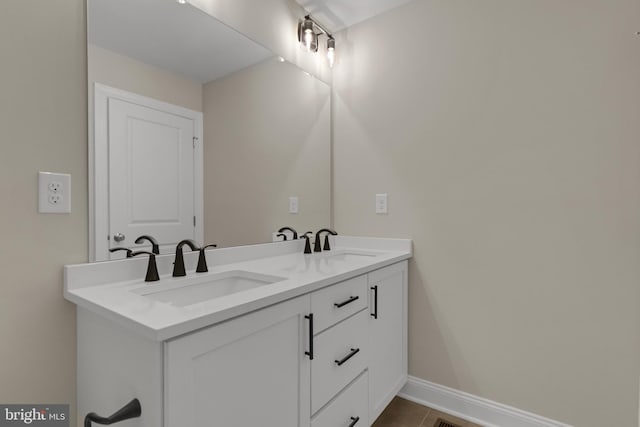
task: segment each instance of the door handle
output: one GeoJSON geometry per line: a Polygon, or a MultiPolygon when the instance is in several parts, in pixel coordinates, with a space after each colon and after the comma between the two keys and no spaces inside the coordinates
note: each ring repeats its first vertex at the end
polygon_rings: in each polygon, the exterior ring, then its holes
{"type": "Polygon", "coordinates": [[[116,233],[118,234],[114,234],[113,238],[115,242],[117,242],[119,243],[125,240],[126,236],[125,235],[121,233],[116,233]]]}

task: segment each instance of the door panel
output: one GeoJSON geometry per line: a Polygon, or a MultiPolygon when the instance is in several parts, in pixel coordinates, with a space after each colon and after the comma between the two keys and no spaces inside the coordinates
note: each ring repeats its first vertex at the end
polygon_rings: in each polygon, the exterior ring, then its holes
{"type": "Polygon", "coordinates": [[[373,272],[368,275],[371,294],[369,326],[371,356],[369,360],[370,414],[370,419],[375,420],[390,402],[407,380],[407,337],[406,333],[407,311],[407,265],[406,261],[373,272]]]}
{"type": "Polygon", "coordinates": [[[310,416],[310,362],[305,354],[308,338],[305,317],[310,307],[309,296],[302,296],[173,340],[165,344],[165,427],[194,427],[205,426],[246,427],[253,426],[308,427],[310,416]]]}
{"type": "Polygon", "coordinates": [[[110,247],[123,247],[138,248],[134,241],[137,236],[149,234],[155,237],[161,245],[171,245],[187,238],[195,239],[194,216],[194,142],[195,122],[191,119],[134,103],[110,97],[108,103],[109,195],[109,219],[110,247]],[[116,234],[123,234],[126,238],[119,243],[113,239],[116,234]]]}

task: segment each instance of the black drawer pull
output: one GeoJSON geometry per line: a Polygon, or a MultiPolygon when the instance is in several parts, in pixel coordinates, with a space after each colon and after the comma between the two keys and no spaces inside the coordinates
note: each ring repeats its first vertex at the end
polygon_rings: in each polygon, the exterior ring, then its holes
{"type": "Polygon", "coordinates": [[[340,360],[335,360],[335,362],[339,367],[360,351],[359,347],[355,349],[351,348],[350,351],[350,353],[342,359],[340,360]]]}
{"type": "Polygon", "coordinates": [[[360,419],[360,417],[350,417],[350,418],[352,422],[348,425],[348,427],[352,427],[356,425],[360,419]]]}
{"type": "Polygon", "coordinates": [[[314,359],[314,350],[313,346],[314,342],[313,336],[314,332],[313,319],[313,313],[308,314],[310,315],[304,316],[304,318],[309,320],[309,351],[305,351],[305,355],[307,355],[311,361],[314,359]]]}
{"type": "Polygon", "coordinates": [[[349,299],[341,303],[334,303],[334,305],[336,308],[340,308],[353,302],[359,299],[359,296],[351,296],[349,299]]]}
{"type": "Polygon", "coordinates": [[[378,317],[378,287],[377,285],[370,288],[370,289],[374,291],[374,312],[370,314],[374,319],[377,319],[378,317]]]}

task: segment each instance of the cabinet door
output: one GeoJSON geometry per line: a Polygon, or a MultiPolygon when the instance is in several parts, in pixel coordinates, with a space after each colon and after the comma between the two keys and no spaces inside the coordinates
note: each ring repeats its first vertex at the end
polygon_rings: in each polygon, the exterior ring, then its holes
{"type": "Polygon", "coordinates": [[[375,420],[407,381],[407,262],[405,261],[373,272],[368,275],[370,298],[370,325],[369,329],[370,349],[369,381],[370,391],[370,420],[375,420]]]}
{"type": "Polygon", "coordinates": [[[251,426],[308,427],[310,416],[310,362],[305,354],[308,341],[308,322],[305,318],[310,307],[309,296],[303,296],[223,323],[165,343],[165,427],[246,427],[251,426]]]}

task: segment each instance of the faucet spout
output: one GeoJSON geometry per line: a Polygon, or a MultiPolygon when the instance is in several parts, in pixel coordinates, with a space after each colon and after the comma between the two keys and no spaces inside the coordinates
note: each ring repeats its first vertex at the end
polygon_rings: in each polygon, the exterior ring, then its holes
{"type": "Polygon", "coordinates": [[[148,241],[152,246],[152,250],[150,251],[159,256],[160,252],[159,247],[159,244],[155,238],[149,235],[143,235],[139,237],[135,240],[135,244],[140,244],[144,242],[144,241],[148,241]]]}
{"type": "Polygon", "coordinates": [[[184,262],[183,250],[183,246],[186,245],[190,247],[194,251],[199,250],[198,246],[197,246],[193,240],[187,239],[178,243],[176,247],[176,251],[175,255],[174,266],[172,276],[175,277],[181,277],[186,276],[186,272],[184,262]]]}
{"type": "Polygon", "coordinates": [[[278,230],[278,233],[283,233],[283,231],[289,231],[291,232],[293,237],[291,238],[294,240],[298,239],[298,234],[296,230],[290,227],[283,227],[278,230]]]}

